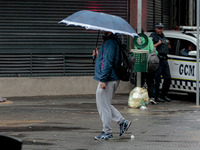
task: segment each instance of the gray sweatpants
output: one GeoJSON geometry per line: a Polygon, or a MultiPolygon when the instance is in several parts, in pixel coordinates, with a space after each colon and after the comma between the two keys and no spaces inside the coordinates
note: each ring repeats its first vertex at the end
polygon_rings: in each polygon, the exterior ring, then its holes
{"type": "Polygon", "coordinates": [[[118,123],[119,124],[124,120],[123,116],[120,113],[112,104],[111,106],[111,101],[116,90],[119,84],[119,81],[108,81],[106,85],[106,89],[102,89],[99,82],[96,93],[96,99],[97,109],[98,111],[103,124],[103,131],[106,133],[112,133],[112,131],[111,124],[112,120],[118,123]]]}

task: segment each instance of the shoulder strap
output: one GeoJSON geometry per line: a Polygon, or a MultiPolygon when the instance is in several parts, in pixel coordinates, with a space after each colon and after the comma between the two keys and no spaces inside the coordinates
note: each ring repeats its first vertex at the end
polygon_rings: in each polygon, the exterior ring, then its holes
{"type": "MultiPolygon", "coordinates": [[[[163,39],[159,36],[155,34],[156,37],[159,38],[162,42],[163,39]]],[[[165,35],[163,33],[163,38],[167,39],[166,38],[165,35]]]]}

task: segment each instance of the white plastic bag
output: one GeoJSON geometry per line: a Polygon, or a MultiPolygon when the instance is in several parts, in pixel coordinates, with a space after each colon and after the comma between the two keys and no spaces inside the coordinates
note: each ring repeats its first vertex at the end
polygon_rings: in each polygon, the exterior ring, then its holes
{"type": "Polygon", "coordinates": [[[143,88],[137,87],[136,87],[130,92],[128,101],[128,105],[133,108],[138,108],[142,106],[147,106],[149,103],[149,99],[147,90],[143,88]]]}

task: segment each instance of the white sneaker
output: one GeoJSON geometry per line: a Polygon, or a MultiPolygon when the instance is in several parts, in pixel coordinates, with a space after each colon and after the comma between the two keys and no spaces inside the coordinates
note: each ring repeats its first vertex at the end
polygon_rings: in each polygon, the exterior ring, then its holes
{"type": "Polygon", "coordinates": [[[6,98],[4,98],[0,97],[0,102],[5,102],[6,100],[6,98]]]}
{"type": "Polygon", "coordinates": [[[156,105],[157,104],[154,98],[150,98],[150,103],[156,105]]]}

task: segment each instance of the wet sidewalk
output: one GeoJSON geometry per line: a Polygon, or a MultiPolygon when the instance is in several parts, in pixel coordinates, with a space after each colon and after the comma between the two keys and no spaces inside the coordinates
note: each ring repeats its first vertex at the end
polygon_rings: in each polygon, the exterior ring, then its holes
{"type": "Polygon", "coordinates": [[[132,121],[132,124],[128,131],[121,137],[119,137],[119,127],[114,121],[112,125],[114,140],[102,141],[96,141],[92,138],[101,132],[102,127],[100,119],[96,109],[95,96],[69,97],[60,96],[58,97],[38,97],[16,98],[10,98],[4,103],[0,103],[0,134],[16,137],[23,141],[23,145],[22,150],[108,150],[173,150],[199,150],[200,144],[200,107],[195,107],[195,101],[190,96],[171,94],[170,96],[175,100],[169,103],[160,103],[156,105],[149,105],[147,110],[134,109],[127,106],[128,100],[128,95],[116,95],[113,100],[113,104],[122,114],[126,118],[132,121]],[[135,135],[135,139],[130,139],[131,135],[135,135]]]}

